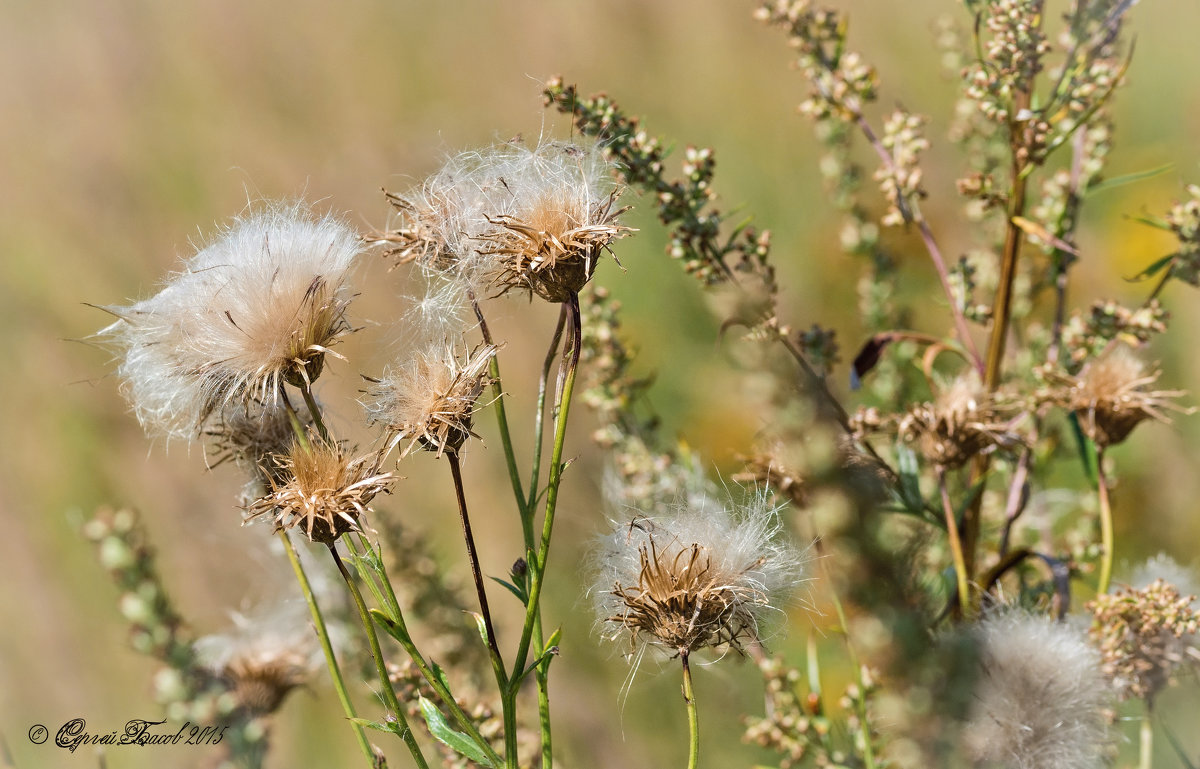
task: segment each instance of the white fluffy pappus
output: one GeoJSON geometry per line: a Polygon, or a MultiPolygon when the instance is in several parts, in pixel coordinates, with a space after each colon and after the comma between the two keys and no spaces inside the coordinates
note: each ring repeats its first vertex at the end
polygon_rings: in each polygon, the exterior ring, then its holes
{"type": "Polygon", "coordinates": [[[333,216],[317,216],[298,204],[276,204],[238,219],[184,264],[182,269],[155,296],[128,306],[103,307],[119,319],[100,332],[122,353],[117,370],[136,416],[147,431],[185,440],[196,437],[210,417],[237,400],[255,399],[261,403],[276,403],[281,384],[315,380],[320,375],[326,353],[350,328],[344,313],[352,295],[346,283],[348,271],[362,247],[355,233],[333,216]]]}
{"type": "Polygon", "coordinates": [[[1102,674],[1099,654],[1087,641],[1082,629],[1020,610],[1003,610],[982,620],[973,630],[979,643],[980,668],[969,716],[962,734],[964,747],[974,766],[1014,769],[1093,769],[1104,764],[1104,752],[1109,739],[1105,709],[1111,702],[1111,691],[1102,674]]]}
{"type": "Polygon", "coordinates": [[[639,657],[646,646],[657,646],[677,655],[711,647],[728,647],[740,651],[745,643],[760,640],[766,614],[779,610],[787,595],[804,579],[804,555],[780,536],[782,526],[777,510],[766,491],[754,493],[745,505],[694,494],[654,515],[633,514],[629,519],[613,522],[613,531],[599,540],[594,557],[594,576],[591,589],[601,633],[607,640],[629,639],[631,657],[639,657]]]}

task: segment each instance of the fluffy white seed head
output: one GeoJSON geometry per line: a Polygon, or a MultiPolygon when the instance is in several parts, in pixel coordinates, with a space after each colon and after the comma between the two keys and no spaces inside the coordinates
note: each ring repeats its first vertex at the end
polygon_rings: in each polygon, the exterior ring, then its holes
{"type": "Polygon", "coordinates": [[[593,146],[547,141],[530,149],[517,141],[456,155],[416,189],[403,196],[389,196],[399,215],[398,228],[378,235],[376,242],[386,243],[399,262],[415,262],[426,269],[455,279],[478,296],[522,288],[552,301],[562,301],[567,292],[577,292],[591,276],[597,258],[610,242],[630,232],[616,223],[619,189],[602,154],[593,146]]]}
{"type": "Polygon", "coordinates": [[[251,399],[267,404],[276,403],[281,383],[313,380],[320,374],[326,353],[350,328],[344,315],[351,296],[345,280],[361,245],[356,235],[333,216],[318,217],[298,205],[277,205],[238,219],[183,265],[182,271],[171,279],[157,295],[132,305],[105,308],[119,319],[101,332],[123,353],[117,370],[139,422],[150,432],[186,439],[195,438],[209,419],[230,404],[251,399]]]}
{"type": "Polygon", "coordinates": [[[592,593],[602,633],[609,640],[627,639],[632,654],[648,643],[675,653],[689,653],[703,648],[726,646],[739,651],[744,643],[761,638],[761,623],[768,612],[777,611],[784,594],[796,587],[803,575],[803,561],[797,550],[780,538],[781,522],[766,493],[758,493],[746,505],[736,505],[709,497],[694,496],[653,515],[636,514],[613,523],[613,530],[598,543],[592,593]]]}
{"type": "Polygon", "coordinates": [[[967,754],[976,766],[998,766],[1013,769],[1092,769],[1102,765],[1108,732],[1104,710],[1110,702],[1110,691],[1102,674],[1098,652],[1089,645],[1082,630],[1046,617],[1011,609],[986,618],[975,627],[980,651],[980,672],[963,738],[967,754]]]}

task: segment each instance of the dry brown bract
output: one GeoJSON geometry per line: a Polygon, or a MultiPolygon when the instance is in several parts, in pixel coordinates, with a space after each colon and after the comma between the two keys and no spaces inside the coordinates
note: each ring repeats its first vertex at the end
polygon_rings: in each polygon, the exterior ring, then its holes
{"type": "Polygon", "coordinates": [[[288,454],[278,459],[283,472],[284,481],[271,480],[271,492],[247,506],[248,519],[263,515],[271,516],[277,531],[297,527],[312,541],[330,544],[341,535],[353,530],[361,530],[361,520],[368,511],[368,505],[378,493],[387,491],[396,477],[393,473],[379,473],[380,455],[372,454],[347,461],[340,445],[313,439],[310,446],[295,444],[288,454]]]}
{"type": "Polygon", "coordinates": [[[228,683],[241,708],[254,715],[263,715],[275,712],[289,692],[306,682],[309,677],[307,661],[303,654],[277,650],[273,653],[246,654],[235,657],[220,671],[220,677],[228,683]]]}
{"type": "Polygon", "coordinates": [[[619,191],[614,191],[601,203],[589,209],[568,196],[548,194],[540,198],[522,214],[503,215],[487,220],[500,228],[480,239],[486,242],[482,252],[497,256],[499,271],[494,280],[500,294],[516,289],[526,289],[551,302],[562,303],[580,291],[592,276],[598,256],[612,241],[628,234],[631,228],[616,224],[616,218],[628,208],[613,210],[619,191]]]}
{"type": "Polygon", "coordinates": [[[1059,377],[1062,387],[1055,400],[1077,414],[1083,431],[1101,449],[1121,443],[1138,424],[1147,419],[1170,422],[1163,410],[1191,413],[1172,400],[1185,394],[1178,390],[1149,390],[1159,375],[1158,371],[1147,371],[1146,365],[1127,345],[1117,344],[1086,365],[1077,377],[1059,377]]]}

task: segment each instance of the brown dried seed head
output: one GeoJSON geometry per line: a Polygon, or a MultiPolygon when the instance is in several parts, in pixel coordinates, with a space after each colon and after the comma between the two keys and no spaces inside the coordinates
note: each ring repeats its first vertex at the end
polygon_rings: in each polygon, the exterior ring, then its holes
{"type": "Polygon", "coordinates": [[[1121,443],[1139,423],[1147,419],[1168,422],[1163,410],[1187,411],[1172,400],[1182,395],[1184,391],[1156,391],[1148,388],[1158,379],[1159,371],[1147,371],[1147,366],[1127,344],[1117,344],[1086,365],[1077,377],[1064,380],[1065,388],[1059,395],[1058,400],[1077,414],[1084,432],[1101,448],[1121,443]]]}
{"type": "Polygon", "coordinates": [[[387,491],[395,478],[394,474],[378,472],[379,456],[374,454],[350,460],[346,460],[341,446],[313,439],[308,447],[295,443],[290,452],[278,460],[285,474],[285,481],[271,481],[272,491],[247,506],[248,519],[263,515],[271,516],[277,531],[297,527],[312,541],[329,544],[348,531],[361,530],[361,521],[367,512],[369,503],[378,493],[387,491]]]}
{"type": "Polygon", "coordinates": [[[897,428],[901,438],[914,442],[926,460],[944,469],[954,469],[960,467],[977,454],[1002,446],[1010,446],[1020,439],[1011,429],[1007,419],[1013,415],[997,401],[994,395],[988,393],[975,375],[965,375],[958,378],[939,394],[935,402],[916,405],[900,419],[897,428]]]}
{"type": "Polygon", "coordinates": [[[229,684],[241,708],[253,715],[266,715],[276,711],[288,693],[305,682],[308,677],[308,665],[305,655],[282,650],[271,654],[249,654],[233,657],[220,672],[220,676],[229,684]]]}
{"type": "Polygon", "coordinates": [[[449,346],[442,345],[420,353],[388,373],[369,393],[371,399],[367,406],[371,423],[383,423],[393,436],[389,449],[407,439],[404,456],[418,447],[441,454],[446,451],[457,452],[472,433],[473,415],[478,398],[491,381],[488,372],[490,361],[498,349],[496,345],[485,345],[476,349],[464,360],[460,360],[449,346]]]}
{"type": "Polygon", "coordinates": [[[500,294],[516,289],[525,289],[551,302],[564,302],[579,292],[592,276],[598,257],[612,241],[628,234],[632,229],[616,223],[616,219],[625,209],[613,210],[619,191],[614,191],[598,204],[591,207],[576,197],[554,192],[544,194],[525,210],[488,219],[499,228],[481,239],[486,242],[482,252],[497,256],[500,268],[494,282],[500,294]]]}

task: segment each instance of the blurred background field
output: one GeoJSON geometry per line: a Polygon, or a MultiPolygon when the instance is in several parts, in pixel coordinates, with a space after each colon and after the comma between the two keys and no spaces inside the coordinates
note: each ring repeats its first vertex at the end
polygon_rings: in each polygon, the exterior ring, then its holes
{"type": "MultiPolygon", "coordinates": [[[[110,304],[147,296],[212,228],[258,199],[304,197],[366,229],[386,224],[388,209],[379,187],[402,191],[438,167],[446,153],[520,135],[566,137],[569,126],[540,107],[541,82],[559,72],[586,93],[604,89],[668,143],[710,145],[717,150],[720,206],[773,231],[788,323],[836,327],[847,359],[861,340],[854,308],[858,266],[838,251],[837,218],[825,202],[810,125],[793,113],[805,90],[781,36],[750,19],[751,3],[662,0],[422,3],[409,0],[321,2],[3,0],[0,13],[0,347],[6,355],[0,412],[5,435],[0,473],[0,727],[18,768],[98,765],[94,754],[29,744],[27,728],[85,716],[98,732],[157,715],[148,680],[155,666],[129,649],[111,585],[77,530],[96,505],[131,505],[143,511],[179,608],[201,634],[224,628],[228,611],[268,594],[277,578],[262,560],[262,530],[241,529],[234,501],[242,479],[229,467],[206,472],[201,449],[149,443],[118,393],[109,354],[84,339],[108,319],[83,303],[110,304]]],[[[1116,141],[1110,176],[1172,164],[1172,171],[1097,197],[1083,222],[1075,304],[1144,294],[1124,279],[1167,252],[1171,242],[1126,215],[1160,214],[1200,172],[1199,4],[1147,1],[1132,12],[1137,48],[1128,83],[1115,99],[1116,141]]],[[[618,695],[628,667],[615,651],[598,648],[576,563],[604,520],[598,492],[604,458],[587,442],[589,414],[580,408],[567,449],[580,457],[567,479],[548,622],[565,626],[564,655],[555,664],[555,698],[562,706],[556,744],[566,767],[655,767],[681,760],[686,731],[676,678],[645,666],[623,703],[618,695]],[[655,733],[641,729],[653,712],[655,733]]],[[[596,278],[625,303],[625,325],[666,430],[726,472],[762,426],[730,393],[753,395],[755,383],[716,340],[719,323],[697,285],[665,256],[650,202],[630,197],[639,234],[617,246],[626,273],[606,261],[596,278]]],[[[852,14],[852,42],[880,69],[883,109],[897,103],[932,116],[927,212],[947,254],[958,254],[970,244],[954,189],[958,153],[942,139],[957,85],[943,74],[932,44],[934,19],[946,13],[968,23],[959,2],[838,2],[852,14]]],[[[1164,550],[1185,564],[1197,559],[1200,423],[1184,416],[1171,426],[1149,426],[1118,452],[1118,562],[1164,550]]],[[[378,374],[404,334],[394,323],[411,288],[375,255],[365,258],[353,317],[364,326],[320,384],[343,434],[362,429],[353,401],[359,373],[378,374]]],[[[355,760],[352,740],[325,685],[295,694],[278,720],[272,767],[333,766],[355,760]]],[[[490,413],[479,420],[485,440],[465,457],[487,572],[502,575],[520,550],[490,413]]],[[[736,714],[761,708],[753,667],[731,660],[698,673],[709,766],[736,765],[736,714]]],[[[380,506],[427,532],[448,564],[461,565],[449,480],[429,457],[416,457],[400,469],[408,478],[380,506]]],[[[554,319],[545,308],[511,299],[494,321],[509,343],[503,365],[517,425],[528,421],[532,382],[554,319]]],[[[1175,284],[1165,296],[1175,327],[1161,348],[1165,385],[1196,390],[1200,379],[1198,296],[1175,284]]],[[[904,291],[931,298],[924,331],[945,331],[931,270],[915,241],[895,239],[906,260],[904,291]]],[[[108,767],[193,766],[202,760],[198,750],[147,748],[109,752],[108,767]]],[[[783,647],[800,649],[810,628],[829,620],[797,606],[783,647]]],[[[835,372],[837,390],[847,393],[845,362],[835,372]]],[[[394,766],[406,765],[399,749],[387,745],[394,766]]]]}

